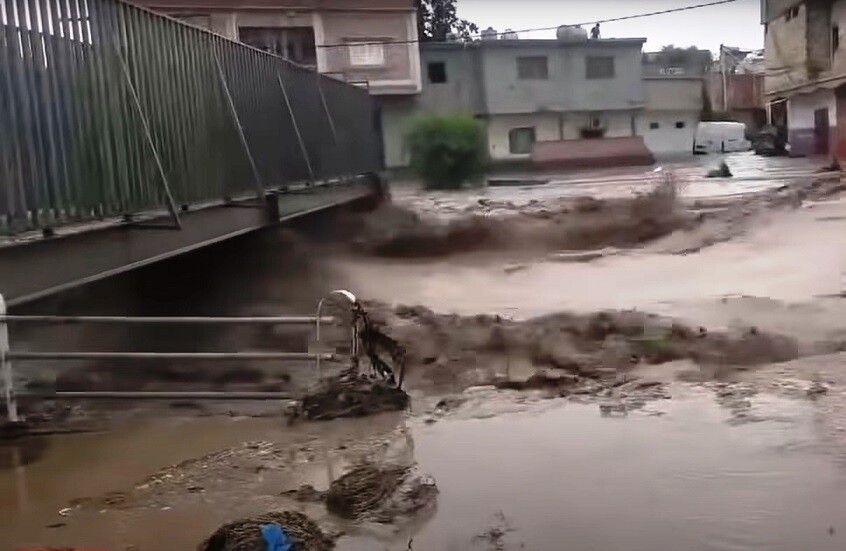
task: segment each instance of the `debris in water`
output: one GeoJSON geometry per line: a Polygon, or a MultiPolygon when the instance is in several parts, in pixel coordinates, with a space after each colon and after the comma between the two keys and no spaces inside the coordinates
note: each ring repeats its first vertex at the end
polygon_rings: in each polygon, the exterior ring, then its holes
{"type": "Polygon", "coordinates": [[[198,547],[196,551],[266,551],[267,545],[261,531],[262,526],[268,524],[278,524],[293,542],[297,551],[326,551],[334,547],[334,542],[325,535],[317,524],[304,514],[294,511],[283,511],[266,513],[258,516],[225,524],[219,528],[205,541],[198,547]]]}
{"type": "Polygon", "coordinates": [[[302,399],[301,410],[306,418],[312,420],[327,420],[350,417],[359,417],[389,411],[402,411],[408,406],[409,397],[404,391],[380,380],[374,380],[349,370],[339,376],[327,378],[320,382],[317,387],[302,399]]]}
{"type": "Polygon", "coordinates": [[[725,161],[722,161],[718,167],[709,171],[706,176],[709,178],[725,178],[732,177],[733,175],[725,161]]]}
{"type": "Polygon", "coordinates": [[[828,387],[818,381],[814,381],[809,387],[806,391],[807,396],[813,397],[825,394],[829,391],[828,387]]]}
{"type": "Polygon", "coordinates": [[[317,491],[311,484],[302,484],[299,488],[283,492],[282,495],[288,496],[301,503],[314,502],[322,502],[326,497],[326,492],[317,491]]]}
{"type": "Polygon", "coordinates": [[[361,464],[331,483],[326,496],[327,509],[334,514],[344,518],[355,519],[365,514],[377,510],[398,487],[408,473],[408,468],[399,466],[379,466],[370,462],[361,464]]]}

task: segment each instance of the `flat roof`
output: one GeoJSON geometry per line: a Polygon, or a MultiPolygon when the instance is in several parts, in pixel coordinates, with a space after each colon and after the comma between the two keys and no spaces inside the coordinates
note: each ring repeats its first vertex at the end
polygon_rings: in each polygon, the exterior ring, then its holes
{"type": "Polygon", "coordinates": [[[574,40],[542,39],[498,39],[476,40],[468,42],[457,41],[453,42],[420,42],[421,49],[458,49],[475,47],[506,48],[536,48],[582,47],[619,46],[642,46],[648,39],[639,37],[637,38],[617,38],[574,40]]]}

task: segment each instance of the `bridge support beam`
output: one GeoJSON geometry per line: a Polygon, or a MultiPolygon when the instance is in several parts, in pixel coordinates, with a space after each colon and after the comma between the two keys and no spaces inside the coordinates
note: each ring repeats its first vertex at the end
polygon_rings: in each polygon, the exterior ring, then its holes
{"type": "Polygon", "coordinates": [[[100,223],[79,227],[64,227],[49,238],[22,239],[0,245],[0,291],[6,298],[6,306],[14,306],[165,259],[311,213],[372,196],[378,192],[376,175],[360,176],[350,182],[312,186],[306,189],[281,193],[269,193],[265,202],[258,204],[254,198],[244,202],[230,202],[182,213],[180,230],[151,219],[148,223],[100,223]]]}

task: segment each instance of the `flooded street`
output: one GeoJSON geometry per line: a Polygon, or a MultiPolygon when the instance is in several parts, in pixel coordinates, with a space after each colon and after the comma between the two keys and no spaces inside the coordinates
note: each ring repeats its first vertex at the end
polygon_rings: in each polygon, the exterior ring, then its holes
{"type": "MultiPolygon", "coordinates": [[[[634,244],[604,247],[596,255],[573,261],[559,251],[528,247],[402,258],[313,246],[283,259],[277,239],[268,239],[252,253],[272,260],[232,262],[208,289],[184,300],[210,314],[268,315],[284,305],[305,308],[330,288],[348,288],[367,301],[379,302],[394,336],[420,345],[408,346],[410,409],[366,418],[287,424],[277,403],[262,416],[162,408],[103,432],[49,436],[0,446],[0,540],[16,548],[43,546],[145,551],[193,549],[223,522],[276,510],[300,510],[315,520],[340,550],[602,550],[827,551],[846,547],[846,379],[842,353],[846,348],[846,305],[840,297],[846,283],[846,202],[837,196],[797,199],[801,206],[737,204],[743,220],[695,217],[716,205],[809,186],[819,162],[811,159],[763,159],[746,154],[728,157],[735,179],[705,180],[702,167],[716,158],[667,165],[678,182],[678,204],[696,220],[634,244]],[[328,512],[321,499],[296,494],[307,483],[318,496],[352,466],[364,461],[398,462],[432,478],[439,489],[435,503],[404,518],[343,520],[328,512]],[[597,318],[603,310],[634,310],[673,318],[672,324],[643,318],[633,330],[623,317],[597,318]],[[521,369],[529,373],[555,372],[541,387],[509,385],[521,369]],[[222,280],[242,277],[256,271],[235,297],[222,280]],[[709,224],[731,226],[731,231],[701,238],[709,224]],[[298,269],[281,277],[289,257],[298,269]],[[431,333],[401,332],[416,325],[431,333]]],[[[563,198],[626,199],[650,190],[652,172],[611,170],[580,173],[539,186],[495,187],[459,193],[423,193],[400,185],[393,194],[398,207],[446,221],[473,215],[550,221],[526,212],[563,198]]],[[[280,335],[232,334],[170,337],[264,349],[280,335]]],[[[180,295],[178,285],[156,298],[180,295]]]]}
{"type": "MultiPolygon", "coordinates": [[[[413,536],[413,549],[555,549],[564,540],[573,549],[646,550],[666,548],[701,550],[842,550],[846,527],[841,513],[846,504],[843,440],[831,441],[820,427],[819,412],[814,404],[766,396],[753,399],[746,416],[739,417],[707,389],[678,388],[674,397],[625,416],[602,414],[596,405],[485,396],[484,408],[470,402],[434,424],[387,415],[370,427],[345,421],[290,431],[266,420],[162,422],[128,430],[123,436],[69,436],[54,442],[41,459],[25,469],[2,472],[3,495],[15,498],[17,505],[3,504],[3,541],[116,549],[189,549],[223,520],[291,504],[278,494],[302,481],[323,490],[345,465],[336,448],[340,442],[365,444],[375,436],[379,453],[409,454],[440,487],[436,511],[422,526],[337,526],[352,533],[338,539],[337,550],[404,549],[413,536]],[[153,500],[55,513],[69,497],[128,488],[145,477],[145,470],[255,437],[279,443],[291,450],[292,460],[283,466],[270,463],[266,471],[239,473],[238,463],[228,464],[229,485],[201,479],[198,491],[184,495],[164,493],[153,500]],[[310,456],[296,453],[307,442],[310,456]],[[100,477],[86,476],[96,464],[100,477]],[[46,529],[34,519],[56,525],[46,529]],[[170,534],[164,543],[161,530],[170,534]]],[[[326,514],[314,505],[305,510],[326,525],[326,514]]]]}

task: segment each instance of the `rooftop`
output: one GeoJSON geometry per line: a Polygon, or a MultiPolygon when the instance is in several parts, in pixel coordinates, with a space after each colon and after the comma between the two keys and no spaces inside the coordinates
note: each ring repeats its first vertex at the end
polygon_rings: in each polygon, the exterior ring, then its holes
{"type": "Polygon", "coordinates": [[[502,39],[476,40],[469,42],[456,41],[452,42],[421,42],[421,48],[428,49],[457,49],[478,47],[493,48],[563,48],[574,47],[641,46],[648,40],[644,38],[608,38],[606,39],[571,40],[547,39],[502,39]]]}

